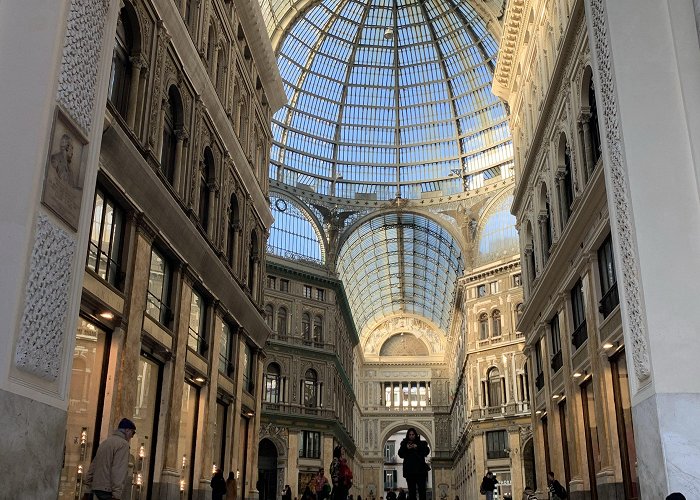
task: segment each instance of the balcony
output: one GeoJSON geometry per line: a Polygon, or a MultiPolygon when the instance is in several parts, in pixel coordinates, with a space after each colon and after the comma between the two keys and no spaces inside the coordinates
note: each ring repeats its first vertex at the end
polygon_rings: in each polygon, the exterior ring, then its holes
{"type": "Polygon", "coordinates": [[[615,282],[610,288],[604,295],[599,303],[599,311],[605,319],[619,304],[619,296],[617,284],[615,282]]]}
{"type": "Polygon", "coordinates": [[[300,336],[285,334],[279,334],[274,332],[270,335],[269,340],[281,342],[291,345],[301,346],[335,352],[335,345],[330,343],[326,343],[304,338],[300,336]]]}
{"type": "Polygon", "coordinates": [[[537,375],[535,382],[535,386],[538,391],[542,389],[544,386],[544,374],[545,373],[541,372],[537,375]]]}
{"type": "Polygon", "coordinates": [[[587,325],[584,319],[579,326],[575,329],[572,335],[572,343],[575,349],[580,348],[583,343],[587,340],[587,325]]]}
{"type": "Polygon", "coordinates": [[[557,372],[558,370],[562,368],[563,364],[562,350],[559,350],[557,353],[552,356],[550,365],[553,373],[557,372]]]}
{"type": "Polygon", "coordinates": [[[483,408],[479,408],[471,410],[471,420],[481,420],[490,418],[516,416],[523,415],[527,415],[531,412],[530,404],[527,400],[523,402],[514,402],[501,405],[483,408]]]}
{"type": "Polygon", "coordinates": [[[314,407],[297,404],[287,403],[278,403],[262,402],[262,409],[263,413],[283,415],[303,415],[312,416],[325,419],[337,419],[334,410],[321,407],[314,407]]]}

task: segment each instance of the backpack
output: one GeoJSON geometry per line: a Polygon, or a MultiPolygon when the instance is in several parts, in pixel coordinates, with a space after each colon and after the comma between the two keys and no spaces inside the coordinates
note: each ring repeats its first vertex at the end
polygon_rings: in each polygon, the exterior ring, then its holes
{"type": "Polygon", "coordinates": [[[353,483],[352,478],[353,480],[353,475],[351,470],[345,461],[341,461],[339,469],[339,483],[346,489],[350,489],[353,483]]]}
{"type": "Polygon", "coordinates": [[[560,483],[556,483],[557,487],[555,487],[555,493],[560,499],[564,499],[568,498],[568,493],[565,487],[563,487],[560,483]]]}

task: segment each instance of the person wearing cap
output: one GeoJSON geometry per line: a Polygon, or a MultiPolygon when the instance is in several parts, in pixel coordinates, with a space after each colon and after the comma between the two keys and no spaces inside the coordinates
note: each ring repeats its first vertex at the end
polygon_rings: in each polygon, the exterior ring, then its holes
{"type": "Polygon", "coordinates": [[[124,417],[119,423],[118,428],[106,439],[101,443],[85,477],[84,483],[91,489],[92,494],[86,493],[84,498],[95,498],[99,500],[106,500],[121,499],[124,485],[128,471],[130,446],[129,442],[136,432],[136,425],[130,420],[124,417]]]}

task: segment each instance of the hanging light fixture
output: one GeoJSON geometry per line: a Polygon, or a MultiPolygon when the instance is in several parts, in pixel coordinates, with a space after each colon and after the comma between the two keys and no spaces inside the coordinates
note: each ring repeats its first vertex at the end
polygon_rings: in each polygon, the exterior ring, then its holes
{"type": "Polygon", "coordinates": [[[387,27],[385,30],[384,34],[384,38],[388,40],[394,38],[394,31],[393,27],[387,27]]]}

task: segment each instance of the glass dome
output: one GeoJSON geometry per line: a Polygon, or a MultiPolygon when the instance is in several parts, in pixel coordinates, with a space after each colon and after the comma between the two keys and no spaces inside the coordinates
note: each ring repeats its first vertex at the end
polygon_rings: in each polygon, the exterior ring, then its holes
{"type": "MultiPolygon", "coordinates": [[[[306,9],[285,28],[278,47],[278,62],[289,102],[273,116],[273,145],[269,177],[287,184],[338,197],[386,200],[400,196],[408,199],[456,193],[482,185],[488,178],[512,176],[512,146],[505,107],[490,91],[498,45],[469,2],[426,0],[323,0],[306,9]]],[[[284,0],[261,0],[271,33],[301,7],[284,0]]]]}

